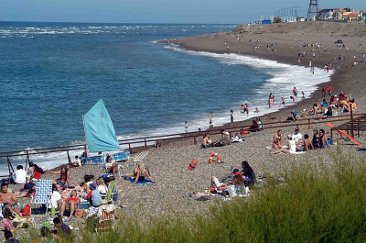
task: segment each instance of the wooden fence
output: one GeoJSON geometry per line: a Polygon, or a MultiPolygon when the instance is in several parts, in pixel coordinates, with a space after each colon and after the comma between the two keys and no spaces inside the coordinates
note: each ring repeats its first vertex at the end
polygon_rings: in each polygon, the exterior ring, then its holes
{"type": "MultiPolygon", "coordinates": [[[[155,145],[160,145],[164,142],[169,142],[182,139],[192,139],[193,144],[197,144],[197,138],[201,138],[205,134],[215,135],[221,133],[222,127],[212,128],[205,131],[199,131],[155,136],[151,136],[119,140],[120,146],[125,146],[132,153],[135,148],[140,148],[147,150],[149,146],[155,145]]],[[[72,151],[78,151],[82,150],[87,152],[87,144],[79,144],[77,145],[51,147],[39,149],[25,150],[2,152],[0,154],[0,159],[6,159],[9,175],[0,175],[0,177],[8,177],[14,170],[12,163],[10,158],[19,157],[25,157],[25,168],[27,168],[29,164],[31,155],[35,155],[59,152],[65,152],[68,161],[71,162],[70,153],[72,151]]],[[[354,119],[366,116],[366,113],[354,114],[352,112],[346,115],[340,115],[325,119],[321,119],[318,117],[310,117],[298,119],[297,122],[289,122],[285,120],[278,120],[271,122],[263,123],[263,130],[277,128],[282,128],[296,126],[307,126],[309,130],[313,125],[320,124],[327,122],[349,122],[353,124],[354,119]]],[[[236,126],[226,126],[225,130],[231,133],[240,131],[249,128],[249,123],[244,125],[236,126]]],[[[354,126],[350,126],[351,134],[353,133],[354,126]]]]}

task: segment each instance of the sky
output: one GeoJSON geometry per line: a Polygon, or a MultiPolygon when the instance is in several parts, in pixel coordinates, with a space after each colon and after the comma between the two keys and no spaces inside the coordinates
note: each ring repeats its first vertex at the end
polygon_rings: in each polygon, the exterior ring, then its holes
{"type": "MultiPolygon", "coordinates": [[[[276,10],[296,6],[298,6],[298,15],[302,16],[306,16],[309,0],[203,0],[94,0],[0,0],[0,21],[26,21],[49,22],[78,22],[101,23],[201,23],[230,24],[249,23],[264,17],[272,16],[276,10]]],[[[348,7],[358,9],[366,9],[366,0],[318,0],[320,8],[325,8],[348,7]]]]}

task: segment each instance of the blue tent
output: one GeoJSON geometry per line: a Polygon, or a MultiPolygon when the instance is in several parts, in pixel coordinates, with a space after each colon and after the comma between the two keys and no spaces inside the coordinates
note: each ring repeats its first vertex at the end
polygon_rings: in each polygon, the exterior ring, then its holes
{"type": "Polygon", "coordinates": [[[89,152],[100,152],[118,150],[120,149],[119,144],[117,139],[112,121],[102,99],[100,99],[83,117],[83,122],[86,140],[89,152]]]}

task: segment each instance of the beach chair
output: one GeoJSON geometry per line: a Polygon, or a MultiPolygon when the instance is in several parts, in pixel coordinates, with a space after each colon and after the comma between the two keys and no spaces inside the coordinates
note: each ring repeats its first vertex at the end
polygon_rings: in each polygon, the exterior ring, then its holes
{"type": "Polygon", "coordinates": [[[116,189],[116,180],[112,180],[109,184],[105,199],[102,200],[102,204],[100,206],[98,210],[97,219],[95,227],[95,230],[97,233],[111,230],[114,226],[115,216],[115,207],[113,198],[117,190],[116,189]]]}
{"type": "Polygon", "coordinates": [[[52,193],[52,180],[42,180],[44,179],[36,181],[35,192],[35,194],[32,200],[31,199],[31,204],[38,204],[45,205],[45,214],[46,214],[48,210],[48,206],[52,193]]]}
{"type": "Polygon", "coordinates": [[[128,172],[128,170],[136,165],[136,163],[141,163],[145,158],[148,155],[149,151],[142,151],[137,155],[126,161],[128,162],[125,164],[126,165],[120,164],[118,169],[119,177],[121,177],[125,176],[128,172]],[[123,170],[126,170],[126,173],[124,174],[123,170]]]}
{"type": "Polygon", "coordinates": [[[143,162],[143,161],[147,155],[148,155],[149,151],[143,151],[141,152],[136,156],[132,158],[132,163],[133,165],[131,166],[135,166],[136,163],[140,163],[143,162]]]}
{"type": "Polygon", "coordinates": [[[110,204],[113,203],[113,196],[115,196],[116,186],[116,180],[113,180],[109,183],[108,188],[106,194],[105,199],[102,200],[102,205],[110,204]]]}

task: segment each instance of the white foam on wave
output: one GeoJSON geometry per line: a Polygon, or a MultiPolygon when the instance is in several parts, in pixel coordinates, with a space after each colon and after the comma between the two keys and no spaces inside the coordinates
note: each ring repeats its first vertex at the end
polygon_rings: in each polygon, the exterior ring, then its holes
{"type": "MultiPolygon", "coordinates": [[[[298,95],[297,101],[301,101],[301,92],[304,92],[307,98],[317,89],[317,85],[321,83],[330,81],[331,72],[328,73],[319,68],[315,68],[315,74],[311,73],[309,68],[295,65],[290,65],[271,60],[257,58],[250,56],[245,56],[231,53],[221,54],[199,51],[194,51],[183,49],[174,44],[163,46],[165,48],[191,55],[206,56],[206,57],[216,59],[218,62],[229,65],[244,65],[259,69],[272,77],[256,89],[256,97],[252,100],[241,100],[229,107],[223,112],[215,113],[213,121],[215,125],[222,125],[230,122],[230,114],[229,110],[232,108],[235,121],[245,120],[277,111],[284,106],[279,105],[280,97],[284,97],[286,102],[286,107],[297,104],[290,99],[293,87],[297,87],[298,95]],[[250,112],[248,116],[240,113],[239,108],[242,103],[248,103],[250,112]],[[270,109],[268,107],[267,98],[270,93],[275,94],[275,106],[270,109]],[[260,113],[254,113],[255,108],[259,109],[260,113]]],[[[144,136],[161,135],[165,135],[185,132],[184,125],[184,120],[182,123],[169,125],[169,127],[162,127],[150,130],[143,129],[137,134],[131,134],[120,136],[120,139],[133,138],[144,136]]],[[[195,114],[195,118],[189,121],[189,132],[198,131],[198,129],[204,130],[209,127],[209,113],[195,114]]]]}

